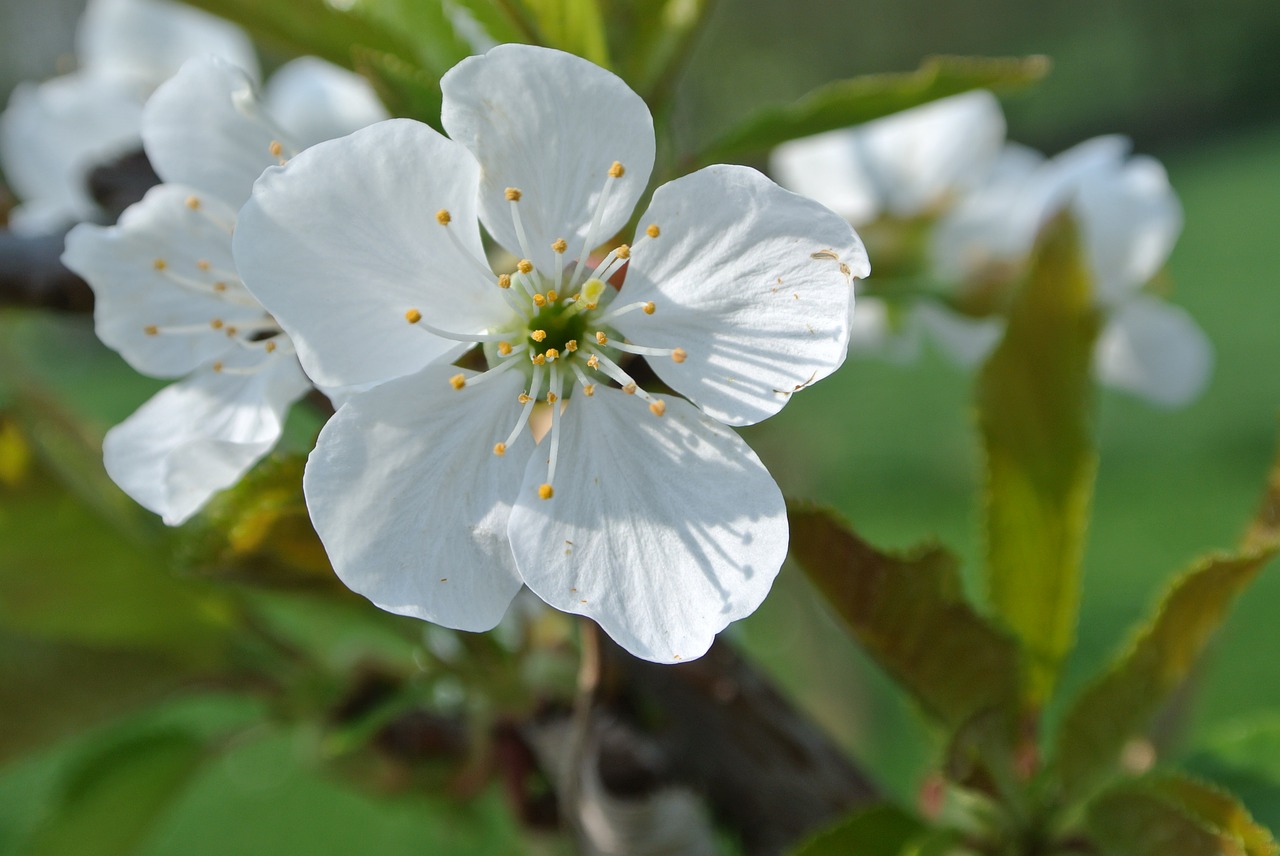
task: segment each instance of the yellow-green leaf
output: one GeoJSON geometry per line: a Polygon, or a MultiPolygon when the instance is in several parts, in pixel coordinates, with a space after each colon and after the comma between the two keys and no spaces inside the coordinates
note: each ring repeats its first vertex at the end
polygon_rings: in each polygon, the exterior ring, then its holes
{"type": "Polygon", "coordinates": [[[1045,57],[996,58],[941,56],[926,59],[917,71],[868,75],[829,83],[810,92],[792,103],[763,108],[705,147],[693,160],[698,166],[757,155],[785,141],[866,122],[940,98],[979,88],[1003,91],[1028,86],[1047,75],[1049,64],[1045,57]]]}
{"type": "Polygon", "coordinates": [[[925,547],[905,556],[884,553],[867,544],[829,512],[793,504],[788,508],[791,530],[791,555],[865,649],[940,722],[954,728],[988,709],[1012,711],[1016,700],[1019,654],[1013,641],[977,614],[965,600],[953,555],[938,547],[925,547]]]}
{"type": "Polygon", "coordinates": [[[812,836],[792,851],[792,856],[848,856],[853,853],[859,856],[901,856],[916,839],[923,835],[925,828],[920,821],[895,806],[881,805],[861,810],[812,836]]]}
{"type": "Polygon", "coordinates": [[[1074,641],[1082,552],[1097,459],[1092,436],[1092,384],[1090,367],[1098,323],[1089,276],[1082,261],[1076,227],[1064,213],[1049,223],[1038,242],[1025,280],[1011,307],[1006,335],[981,372],[978,387],[978,417],[986,460],[985,522],[990,595],[996,611],[1021,641],[1026,657],[1025,700],[1033,710],[1043,704],[1074,641]]]}
{"type": "Polygon", "coordinates": [[[523,0],[523,5],[528,9],[537,25],[544,45],[581,56],[603,67],[610,67],[610,60],[603,17],[599,0],[523,0]]]}

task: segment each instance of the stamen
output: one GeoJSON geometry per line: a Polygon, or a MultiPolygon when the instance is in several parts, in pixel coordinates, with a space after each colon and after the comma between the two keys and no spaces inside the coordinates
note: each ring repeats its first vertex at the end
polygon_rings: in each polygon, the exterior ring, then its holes
{"type": "Polygon", "coordinates": [[[548,459],[548,469],[545,487],[549,488],[553,484],[557,461],[560,435],[561,407],[555,406],[560,397],[561,389],[561,377],[558,367],[553,363],[550,374],[550,389],[547,396],[547,402],[552,405],[551,412],[550,448],[548,459]]]}
{"type": "Polygon", "coordinates": [[[594,386],[586,375],[576,362],[570,362],[569,364],[576,376],[578,383],[582,386],[584,393],[588,396],[594,395],[594,386]]]}
{"type": "Polygon", "coordinates": [[[493,454],[500,457],[505,455],[506,449],[506,444],[499,442],[494,445],[493,450],[493,454]]]}
{"type": "Polygon", "coordinates": [[[278,158],[282,155],[283,147],[281,143],[276,140],[272,140],[268,146],[268,150],[271,155],[278,158]]]}
{"type": "Polygon", "coordinates": [[[220,319],[215,319],[210,320],[210,327],[215,330],[222,329],[225,323],[220,319]]]}
{"type": "MultiPolygon", "coordinates": [[[[474,253],[463,245],[460,239],[452,228],[448,228],[452,221],[451,213],[446,209],[441,208],[436,214],[437,223],[444,227],[447,234],[455,249],[476,271],[485,283],[492,281],[493,273],[487,263],[481,259],[476,257],[474,253]]],[[[502,286],[500,276],[499,285],[504,288],[507,286],[502,286]]]]}
{"type": "Polygon", "coordinates": [[[595,352],[591,357],[596,361],[596,365],[591,365],[591,359],[587,364],[593,368],[597,368],[621,385],[623,393],[636,395],[651,405],[658,400],[637,385],[633,379],[620,367],[602,354],[595,352]]]}
{"type": "Polygon", "coordinates": [[[552,244],[552,248],[555,253],[554,283],[558,285],[562,283],[564,266],[564,255],[567,250],[567,243],[564,238],[559,238],[552,244]]]}
{"type": "Polygon", "coordinates": [[[194,210],[199,209],[201,203],[198,197],[191,195],[186,198],[185,204],[189,209],[194,210]]]}
{"type": "Polygon", "coordinates": [[[528,241],[519,211],[518,203],[522,196],[521,190],[509,186],[504,193],[510,205],[514,225],[518,242],[522,255],[527,259],[531,257],[528,241]]]}
{"type": "Polygon", "coordinates": [[[162,258],[156,258],[153,262],[153,268],[158,271],[164,271],[167,267],[167,262],[162,258]]]}
{"type": "Polygon", "coordinates": [[[646,229],[646,235],[650,238],[658,238],[660,234],[660,228],[655,224],[650,224],[646,229]]]}
{"type": "Polygon", "coordinates": [[[649,404],[650,411],[656,416],[664,416],[666,407],[665,402],[659,399],[657,399],[649,404]]]}
{"type": "Polygon", "coordinates": [[[610,346],[618,350],[628,353],[646,356],[670,356],[675,363],[683,363],[687,357],[687,352],[680,348],[668,349],[642,346],[616,341],[609,341],[610,346]]]}
{"type": "Polygon", "coordinates": [[[509,356],[512,352],[512,344],[508,341],[500,341],[498,344],[497,351],[500,356],[509,356]]]}
{"type": "Polygon", "coordinates": [[[508,274],[501,274],[498,278],[498,286],[503,289],[509,289],[511,286],[511,276],[508,274]]]}
{"type": "Polygon", "coordinates": [[[541,485],[538,489],[538,494],[540,499],[547,500],[551,499],[554,495],[554,491],[550,483],[541,485]]]}
{"type": "Polygon", "coordinates": [[[601,331],[595,331],[595,338],[598,345],[603,346],[607,345],[609,342],[609,340],[605,333],[601,331]]]}
{"type": "Polygon", "coordinates": [[[207,260],[201,259],[196,262],[197,268],[203,272],[208,272],[211,267],[211,263],[207,260]]]}
{"type": "Polygon", "coordinates": [[[630,245],[623,244],[612,250],[591,274],[591,278],[600,279],[606,281],[630,259],[630,245]]]}
{"type": "Polygon", "coordinates": [[[449,382],[453,389],[460,390],[466,386],[466,376],[460,373],[451,377],[449,382]]]}
{"type": "Polygon", "coordinates": [[[405,319],[410,324],[417,324],[423,319],[420,311],[415,308],[408,310],[405,314],[405,319]]]}
{"type": "Polygon", "coordinates": [[[544,356],[547,362],[552,363],[556,361],[560,356],[560,352],[554,348],[549,348],[544,352],[544,356]]]}
{"type": "Polygon", "coordinates": [[[541,366],[535,366],[530,382],[530,387],[527,393],[522,393],[519,400],[524,405],[516,425],[505,441],[500,444],[504,450],[514,443],[528,422],[532,409],[538,398],[543,370],[541,366]]]}
{"type": "MultiPolygon", "coordinates": [[[[465,378],[465,385],[469,387],[473,387],[486,382],[522,364],[521,360],[506,360],[490,368],[484,372],[469,378],[465,378]]],[[[462,375],[457,375],[456,378],[462,378],[462,375]]],[[[452,384],[454,379],[450,379],[452,384]]]]}
{"type": "Polygon", "coordinates": [[[607,206],[615,180],[623,176],[625,171],[621,163],[615,161],[610,167],[591,222],[586,232],[582,250],[578,257],[574,275],[570,288],[579,281],[579,277],[584,268],[588,255],[594,244],[595,235],[599,227],[604,211],[607,206]]]}
{"type": "Polygon", "coordinates": [[[615,308],[611,306],[606,313],[600,316],[596,319],[597,323],[606,323],[620,316],[636,310],[641,310],[648,315],[653,315],[656,310],[656,304],[650,301],[648,302],[636,302],[615,308]]]}
{"type": "Polygon", "coordinates": [[[445,330],[429,323],[424,320],[421,312],[415,308],[407,311],[404,317],[408,323],[439,337],[447,339],[466,343],[489,342],[498,342],[506,338],[507,333],[459,333],[445,330]]]}
{"type": "Polygon", "coordinates": [[[531,332],[529,337],[534,341],[539,343],[545,340],[547,336],[546,331],[539,329],[531,332]]]}
{"type": "Polygon", "coordinates": [[[545,307],[548,301],[547,297],[540,293],[535,293],[532,298],[533,303],[540,308],[545,307]]]}

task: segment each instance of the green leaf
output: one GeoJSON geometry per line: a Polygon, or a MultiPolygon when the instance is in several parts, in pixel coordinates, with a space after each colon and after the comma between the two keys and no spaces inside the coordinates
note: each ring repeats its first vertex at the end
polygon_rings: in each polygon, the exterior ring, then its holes
{"type": "Polygon", "coordinates": [[[861,856],[899,856],[927,830],[920,821],[895,806],[882,805],[861,810],[812,836],[792,851],[792,856],[847,856],[852,853],[861,856]]]}
{"type": "Polygon", "coordinates": [[[1062,785],[1068,798],[1079,795],[1098,779],[1115,770],[1127,743],[1143,736],[1162,705],[1187,678],[1236,599],[1280,548],[1280,455],[1276,458],[1261,505],[1238,553],[1204,556],[1170,585],[1153,617],[1137,631],[1133,641],[1102,677],[1082,694],[1065,716],[1056,740],[1055,758],[1062,785]]]}
{"type": "Polygon", "coordinates": [[[397,33],[404,34],[404,39],[411,44],[425,68],[437,78],[472,52],[470,46],[456,31],[446,10],[444,0],[360,0],[353,10],[397,33]]]}
{"type": "Polygon", "coordinates": [[[35,830],[29,856],[59,856],[81,853],[97,856],[125,856],[135,852],[167,809],[190,783],[208,756],[205,740],[185,731],[169,729],[140,734],[88,755],[73,770],[53,811],[35,830]]]}
{"type": "Polygon", "coordinates": [[[287,54],[311,54],[348,68],[354,68],[353,47],[357,45],[397,56],[407,62],[415,62],[417,53],[401,34],[374,20],[354,11],[344,11],[323,0],[274,0],[268,3],[257,0],[186,0],[191,4],[228,19],[242,26],[255,38],[287,54]]]}
{"type": "Polygon", "coordinates": [[[1165,773],[1126,783],[1105,792],[1092,801],[1087,812],[1087,828],[1106,856],[1276,856],[1280,851],[1271,835],[1251,818],[1246,810],[1231,795],[1184,775],[1165,773]]]}
{"type": "Polygon", "coordinates": [[[1013,641],[990,624],[966,603],[953,555],[938,547],[925,547],[905,556],[883,553],[863,541],[831,513],[792,503],[788,509],[791,531],[791,555],[868,652],[938,720],[954,729],[987,709],[1011,710],[1016,700],[1019,654],[1013,641]]]}
{"type": "Polygon", "coordinates": [[[694,41],[715,4],[714,0],[662,0],[656,3],[625,4],[611,11],[610,24],[616,26],[615,32],[625,33],[627,49],[617,60],[621,66],[620,73],[645,100],[655,113],[659,113],[685,64],[694,41]]]}
{"type": "Polygon", "coordinates": [[[986,459],[985,521],[990,592],[995,609],[1020,640],[1027,656],[1024,695],[1033,710],[1043,705],[1074,642],[1082,552],[1097,459],[1092,437],[1092,382],[1090,368],[1099,323],[1074,224],[1064,213],[1047,225],[1032,256],[1026,280],[1011,306],[1006,336],[982,370],[977,387],[978,418],[986,459]]]}
{"type": "Polygon", "coordinates": [[[1187,758],[1183,765],[1189,771],[1230,791],[1240,798],[1260,822],[1274,829],[1280,827],[1280,714],[1269,710],[1243,721],[1233,721],[1226,726],[1215,729],[1200,749],[1187,758]]]}
{"type": "Polygon", "coordinates": [[[392,54],[356,45],[352,50],[355,69],[369,80],[380,98],[394,116],[416,119],[442,132],[441,117],[442,93],[437,79],[421,68],[392,54]]]}
{"type": "Polygon", "coordinates": [[[454,0],[455,5],[471,15],[484,33],[496,43],[537,43],[530,23],[526,18],[523,11],[516,4],[517,0],[454,0]]]}
{"type": "Polygon", "coordinates": [[[610,62],[603,17],[599,0],[523,0],[523,4],[530,12],[543,39],[542,44],[581,56],[605,68],[610,67],[610,62]]]}
{"type": "Polygon", "coordinates": [[[704,148],[693,160],[698,166],[757,155],[785,141],[866,122],[937,99],[978,88],[1006,91],[1035,83],[1048,73],[1049,61],[1040,55],[1022,58],[984,58],[942,56],[926,59],[917,71],[868,75],[829,83],[810,92],[792,103],[763,108],[704,148]]]}

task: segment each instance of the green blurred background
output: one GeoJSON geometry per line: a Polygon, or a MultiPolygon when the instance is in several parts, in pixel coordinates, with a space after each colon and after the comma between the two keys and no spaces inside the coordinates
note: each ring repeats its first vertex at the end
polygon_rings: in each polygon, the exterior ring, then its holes
{"type": "MultiPolygon", "coordinates": [[[[1049,54],[1056,64],[1045,84],[1006,101],[1011,138],[1054,152],[1095,133],[1120,132],[1163,161],[1186,210],[1186,228],[1170,262],[1174,300],[1191,310],[1217,347],[1217,363],[1208,393],[1183,411],[1164,411],[1114,393],[1101,393],[1098,419],[1101,465],[1087,554],[1079,644],[1059,697],[1071,696],[1121,643],[1172,574],[1208,549],[1232,545],[1253,509],[1275,448],[1280,404],[1280,298],[1274,282],[1280,259],[1280,64],[1280,6],[1263,0],[1124,2],[951,2],[724,0],[697,50],[675,107],[681,140],[705,140],[761,101],[790,99],[831,78],[914,67],[925,54],[1049,54]]],[[[978,461],[971,407],[972,378],[931,355],[911,367],[858,361],[797,398],[781,415],[745,433],[788,494],[834,504],[874,543],[899,547],[935,537],[960,553],[972,571],[982,548],[977,525],[978,461]]],[[[466,812],[416,799],[380,800],[347,787],[316,769],[306,733],[271,733],[232,751],[169,810],[141,853],[301,854],[457,852],[510,853],[512,827],[494,798],[481,800],[466,812]]],[[[922,722],[846,640],[792,568],[786,568],[761,612],[729,631],[895,794],[910,802],[937,746],[922,722]]],[[[1182,708],[1180,753],[1194,762],[1196,750],[1280,716],[1280,575],[1271,567],[1244,597],[1182,708]]],[[[46,323],[14,313],[0,316],[0,340],[28,378],[46,380],[100,429],[123,417],[156,388],[94,343],[85,318],[46,323]]],[[[0,9],[0,92],[18,79],[51,74],[68,48],[76,3],[8,0],[0,9]]],[[[64,761],[89,734],[0,766],[0,854],[16,854],[46,807],[64,761]]],[[[252,716],[239,702],[176,699],[164,716],[212,725],[252,716]]],[[[0,565],[31,561],[46,540],[74,537],[54,520],[26,527],[30,543],[0,543],[0,565]]],[[[1264,821],[1280,823],[1276,804],[1246,792],[1264,821]]],[[[0,692],[0,728],[21,697],[0,692]]],[[[0,515],[17,511],[0,491],[0,515]]]]}

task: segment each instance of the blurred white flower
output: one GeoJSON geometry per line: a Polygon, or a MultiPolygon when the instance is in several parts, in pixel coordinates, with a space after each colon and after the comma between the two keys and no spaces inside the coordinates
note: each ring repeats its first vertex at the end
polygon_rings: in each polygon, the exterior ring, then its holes
{"type": "Polygon", "coordinates": [[[752,612],[765,596],[786,552],[787,524],[781,492],[753,452],[727,425],[750,425],[778,411],[794,391],[830,373],[844,360],[852,280],[869,272],[861,242],[843,219],[744,167],[712,166],[657,189],[634,247],[618,246],[591,270],[587,253],[625,226],[648,181],[656,149],[651,117],[642,100],[614,75],[568,53],[506,44],[459,64],[442,78],[444,137],[416,121],[392,120],[314,148],[263,176],[241,215],[234,253],[247,283],[293,339],[309,375],[323,384],[378,387],[352,397],[323,430],[303,480],[311,516],[342,581],[384,609],[471,631],[493,628],[523,583],[553,607],[591,617],[632,654],[663,663],[700,656],[725,625],[752,612]],[[654,375],[689,399],[652,395],[619,363],[628,355],[643,356],[654,375]],[[497,242],[522,257],[514,273],[495,276],[484,259],[480,222],[497,242]],[[483,343],[488,370],[479,374],[446,365],[474,343],[483,343]],[[529,422],[540,399],[548,404],[549,431],[536,443],[529,422]],[[605,284],[627,268],[620,292],[605,284]]]}
{"type": "MultiPolygon", "coordinates": [[[[213,56],[190,61],[146,103],[141,132],[149,158],[164,181],[124,213],[114,228],[81,223],[68,236],[64,263],[86,279],[95,292],[95,324],[99,337],[145,375],[184,379],[161,391],[121,425],[109,430],[103,446],[106,470],[125,491],[173,526],[191,517],[216,491],[232,485],[277,443],[288,407],[310,389],[287,336],[240,282],[230,249],[237,212],[258,174],[304,147],[257,99],[246,73],[213,56]]],[[[280,70],[287,75],[308,74],[310,81],[275,90],[281,116],[297,115],[289,99],[296,96],[323,113],[306,117],[308,133],[341,134],[385,116],[370,90],[356,76],[313,59],[280,70]]]]}
{"type": "Polygon", "coordinates": [[[989,183],[964,199],[937,223],[931,251],[938,277],[959,287],[976,282],[1006,279],[1024,267],[1039,231],[1055,213],[1068,206],[1080,226],[1083,250],[1093,281],[1095,300],[1104,313],[1105,324],[1095,352],[1095,371],[1101,381],[1164,406],[1181,406],[1201,394],[1212,370],[1212,346],[1187,312],[1143,290],[1164,265],[1182,227],[1182,210],[1161,163],[1147,156],[1129,156],[1129,142],[1120,136],[1093,138],[1048,160],[1023,148],[1010,149],[989,183]]]}
{"type": "Polygon", "coordinates": [[[86,178],[93,167],[138,148],[142,107],[148,96],[189,58],[209,54],[221,56],[256,75],[257,60],[248,37],[235,25],[193,8],[163,0],[90,0],[77,28],[78,71],[39,84],[25,83],[16,87],[0,120],[0,169],[22,203],[11,212],[10,227],[28,234],[46,233],[100,214],[88,190],[86,178]]]}

